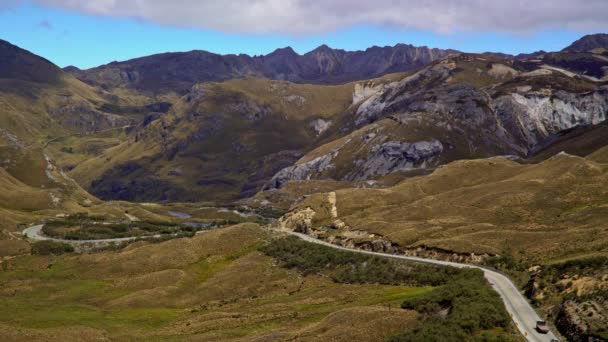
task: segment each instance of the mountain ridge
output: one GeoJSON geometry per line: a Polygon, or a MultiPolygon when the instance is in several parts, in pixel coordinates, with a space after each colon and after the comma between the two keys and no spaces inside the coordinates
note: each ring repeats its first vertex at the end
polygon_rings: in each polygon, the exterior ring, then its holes
{"type": "Polygon", "coordinates": [[[594,34],[586,35],[577,40],[567,47],[561,51],[580,52],[587,52],[597,48],[601,48],[608,49],[608,34],[602,33],[598,33],[594,34]]]}
{"type": "Polygon", "coordinates": [[[214,81],[221,81],[249,76],[261,77],[298,83],[329,84],[339,84],[378,77],[388,73],[408,71],[427,64],[431,61],[459,52],[455,50],[418,47],[407,44],[396,44],[395,46],[371,47],[365,50],[351,51],[331,48],[324,44],[311,51],[301,55],[297,53],[290,47],[279,48],[266,55],[258,56],[251,56],[244,54],[232,54],[222,55],[202,50],[194,50],[186,52],[168,52],[135,58],[125,61],[115,61],[93,68],[81,70],[70,67],[64,69],[86,83],[107,88],[125,87],[154,92],[173,91],[184,93],[197,82],[214,81]]]}
{"type": "Polygon", "coordinates": [[[0,79],[14,79],[23,81],[27,81],[39,83],[52,83],[57,81],[62,70],[52,62],[25,49],[19,47],[7,41],[0,39],[0,79]]]}
{"type": "MultiPolygon", "coordinates": [[[[535,301],[565,336],[606,336],[605,272],[608,266],[607,196],[608,162],[607,130],[608,102],[608,56],[600,49],[583,52],[540,52],[523,56],[459,53],[438,58],[433,49],[405,46],[372,48],[355,54],[323,45],[303,56],[286,47],[265,56],[219,56],[204,51],[166,54],[86,72],[70,66],[63,71],[45,59],[11,45],[0,46],[0,56],[6,56],[5,72],[0,74],[0,232],[0,255],[28,254],[30,246],[21,233],[26,224],[80,216],[120,223],[119,230],[155,222],[238,222],[282,217],[276,223],[346,246],[384,252],[401,252],[428,258],[480,263],[513,275],[516,285],[535,301]],[[303,83],[307,78],[330,83],[367,74],[384,76],[335,85],[303,83]],[[433,58],[437,59],[407,72],[384,74],[433,58]],[[582,258],[604,257],[595,261],[582,258]]],[[[153,284],[154,289],[144,288],[130,294],[119,291],[101,309],[147,302],[155,307],[174,304],[183,284],[197,293],[180,298],[189,329],[201,327],[194,320],[198,315],[218,321],[208,310],[235,310],[235,325],[242,325],[246,304],[259,314],[261,294],[277,297],[282,314],[260,317],[264,325],[277,316],[293,323],[292,307],[284,298],[327,312],[319,297],[335,301],[335,295],[308,291],[318,280],[289,276],[293,286],[268,286],[268,273],[249,262],[261,258],[258,242],[269,240],[260,228],[239,226],[226,236],[220,230],[156,245],[136,259],[132,253],[147,249],[145,240],[121,252],[113,250],[52,261],[27,257],[35,264],[19,264],[5,258],[3,265],[15,276],[4,295],[30,305],[32,292],[20,273],[31,268],[37,285],[42,274],[54,273],[44,280],[57,281],[69,259],[84,271],[83,257],[113,274],[117,265],[127,265],[122,274],[132,280],[134,268],[144,273],[138,282],[153,284]],[[210,282],[222,289],[213,301],[197,283],[212,272],[210,282]],[[184,266],[184,273],[169,274],[176,286],[159,279],[158,261],[165,262],[170,273],[184,266]],[[214,259],[207,249],[224,245],[237,246],[214,259]],[[251,235],[250,256],[234,253],[243,248],[244,234],[251,235]],[[244,268],[256,282],[243,281],[244,268]],[[243,301],[230,301],[235,288],[243,301]],[[303,295],[316,300],[309,306],[303,295]],[[238,269],[226,262],[242,262],[238,269]]],[[[88,282],[50,304],[69,298],[81,305],[83,287],[99,305],[88,282]]],[[[262,259],[258,265],[279,271],[272,259],[262,259]]],[[[86,265],[92,280],[100,281],[100,271],[86,265]]],[[[10,320],[9,314],[0,319],[0,332],[10,320]]],[[[340,294],[352,299],[353,285],[340,294]]],[[[119,278],[102,278],[113,287],[119,278]]],[[[47,282],[39,295],[47,298],[47,282]]],[[[331,326],[352,326],[336,320],[331,326]]],[[[395,275],[395,268],[387,268],[387,275],[395,275]]],[[[179,333],[189,330],[179,323],[179,333]]],[[[363,289],[373,297],[379,293],[363,289]]],[[[98,323],[85,319],[83,325],[98,323]]]]}

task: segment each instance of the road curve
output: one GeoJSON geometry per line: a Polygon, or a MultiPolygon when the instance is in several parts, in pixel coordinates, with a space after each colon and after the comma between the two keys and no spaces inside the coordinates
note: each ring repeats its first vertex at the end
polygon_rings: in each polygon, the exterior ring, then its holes
{"type": "MultiPolygon", "coordinates": [[[[551,332],[547,334],[541,334],[536,331],[535,326],[537,321],[542,320],[526,299],[508,277],[498,272],[475,265],[407,256],[368,251],[348,248],[332,244],[301,233],[281,229],[271,228],[275,231],[292,235],[297,237],[305,241],[326,246],[336,249],[357,253],[408,261],[460,268],[476,268],[483,271],[485,277],[500,296],[507,310],[521,333],[525,336],[528,341],[535,342],[550,342],[557,339],[555,335],[551,332]]],[[[46,236],[42,232],[43,224],[32,226],[23,230],[23,235],[28,238],[35,241],[48,240],[70,243],[70,244],[101,243],[120,242],[134,240],[138,238],[146,238],[159,237],[162,235],[91,240],[73,240],[59,239],[46,236]]],[[[205,230],[195,233],[197,234],[205,232],[205,230]]]]}
{"type": "MultiPolygon", "coordinates": [[[[41,224],[32,226],[23,230],[22,234],[26,237],[32,240],[37,241],[48,240],[67,243],[76,245],[90,243],[104,243],[121,242],[130,241],[138,239],[156,238],[164,236],[160,234],[143,236],[133,237],[117,238],[105,239],[83,240],[71,240],[54,238],[43,234],[42,229],[44,225],[41,224]]],[[[205,232],[209,230],[207,230],[196,231],[197,235],[205,232]]]]}
{"type": "Polygon", "coordinates": [[[272,229],[276,231],[290,234],[306,241],[345,251],[390,258],[409,261],[461,268],[474,268],[481,269],[484,273],[485,278],[487,279],[495,291],[498,292],[506,308],[520,332],[524,335],[527,340],[533,342],[549,342],[558,338],[551,332],[547,334],[541,334],[537,332],[535,327],[537,321],[542,320],[526,299],[508,277],[498,272],[475,265],[414,257],[352,249],[332,244],[301,233],[280,229],[272,229]]]}

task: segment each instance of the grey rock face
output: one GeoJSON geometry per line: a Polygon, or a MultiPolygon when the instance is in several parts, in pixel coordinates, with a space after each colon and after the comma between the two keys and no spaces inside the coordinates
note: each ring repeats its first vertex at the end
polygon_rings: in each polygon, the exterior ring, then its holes
{"type": "Polygon", "coordinates": [[[388,142],[374,147],[366,160],[356,166],[355,170],[345,177],[349,180],[363,180],[379,176],[386,175],[393,172],[417,168],[426,168],[443,150],[443,146],[441,142],[435,139],[428,141],[421,141],[413,143],[401,142],[388,142]]]}
{"type": "Polygon", "coordinates": [[[273,176],[266,188],[281,188],[284,183],[289,180],[304,180],[309,179],[314,175],[322,172],[332,167],[331,162],[338,152],[334,150],[334,152],[321,156],[307,162],[293,165],[283,169],[273,176]]]}
{"type": "MultiPolygon", "coordinates": [[[[455,64],[451,63],[439,63],[430,66],[414,74],[409,76],[398,82],[394,82],[381,88],[376,88],[372,95],[360,104],[356,112],[355,124],[358,126],[375,121],[386,114],[404,109],[412,102],[416,100],[423,100],[425,93],[429,90],[431,85],[441,85],[449,76],[450,71],[455,68],[455,64]]],[[[431,103],[434,101],[426,101],[431,103]]]]}
{"type": "Polygon", "coordinates": [[[206,84],[198,83],[193,85],[189,92],[185,97],[186,102],[191,103],[193,103],[202,99],[203,99],[207,92],[206,88],[206,84]]]}
{"type": "Polygon", "coordinates": [[[326,131],[330,126],[331,126],[332,122],[331,120],[326,120],[320,118],[313,120],[310,124],[311,128],[319,135],[326,131]]]}
{"type": "Polygon", "coordinates": [[[103,112],[95,109],[85,102],[66,96],[61,98],[57,107],[49,109],[48,113],[61,123],[65,127],[78,132],[90,132],[117,127],[129,125],[130,120],[124,116],[103,112]]]}
{"type": "Polygon", "coordinates": [[[251,123],[258,121],[262,119],[271,113],[271,109],[267,106],[262,104],[259,104],[253,101],[247,100],[242,101],[238,101],[229,105],[228,108],[231,111],[244,115],[247,121],[251,123]]]}
{"type": "Polygon", "coordinates": [[[303,97],[298,95],[295,95],[291,94],[293,95],[288,95],[284,97],[284,101],[288,104],[298,106],[298,107],[303,106],[306,102],[306,98],[303,97]]]}
{"type": "Polygon", "coordinates": [[[598,124],[607,119],[608,113],[608,90],[603,89],[589,93],[575,94],[563,91],[558,91],[552,94],[545,94],[537,92],[530,92],[524,95],[515,93],[497,98],[493,104],[496,115],[503,125],[511,134],[517,143],[530,150],[551,135],[563,130],[582,125],[598,124]]]}
{"type": "Polygon", "coordinates": [[[603,122],[608,116],[608,88],[585,93],[573,93],[562,90],[552,91],[548,89],[532,92],[527,87],[525,92],[516,92],[492,98],[490,90],[482,90],[466,84],[449,84],[450,74],[455,65],[446,60],[430,66],[410,76],[379,89],[359,105],[356,112],[355,125],[359,126],[390,116],[403,124],[410,120],[413,114],[422,113],[426,119],[434,121],[438,125],[461,131],[478,132],[474,140],[470,140],[471,134],[466,137],[472,148],[482,145],[491,146],[492,150],[503,153],[524,155],[555,133],[581,125],[594,125],[603,122]]]}

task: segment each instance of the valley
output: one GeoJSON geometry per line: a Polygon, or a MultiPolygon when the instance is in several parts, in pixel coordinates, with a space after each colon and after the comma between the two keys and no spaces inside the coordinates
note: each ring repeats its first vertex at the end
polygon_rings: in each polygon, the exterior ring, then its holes
{"type": "Polygon", "coordinates": [[[218,55],[201,50],[148,56],[87,69],[63,68],[5,41],[0,42],[0,334],[10,341],[45,340],[432,341],[434,336],[456,341],[592,341],[608,340],[608,223],[608,142],[605,132],[608,109],[608,40],[601,34],[585,37],[560,51],[511,56],[497,53],[469,53],[400,44],[352,52],[322,46],[301,56],[288,47],[264,56],[218,55]],[[548,321],[550,334],[540,334],[534,326],[539,319],[548,321]]]}

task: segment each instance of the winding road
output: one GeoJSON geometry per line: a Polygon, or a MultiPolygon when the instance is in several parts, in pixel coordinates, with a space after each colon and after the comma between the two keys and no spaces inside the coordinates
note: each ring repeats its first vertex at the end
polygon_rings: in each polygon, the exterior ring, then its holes
{"type": "MultiPolygon", "coordinates": [[[[74,240],[60,239],[51,237],[44,235],[42,229],[44,225],[41,224],[32,226],[23,230],[22,234],[29,239],[36,241],[48,240],[67,243],[73,244],[75,245],[95,243],[108,243],[129,241],[138,239],[157,238],[161,237],[166,235],[159,234],[133,237],[117,238],[104,239],[84,240],[74,240]]],[[[195,233],[196,235],[209,231],[207,230],[200,230],[195,233]]]]}
{"type": "Polygon", "coordinates": [[[527,340],[533,342],[547,342],[556,341],[557,337],[551,332],[544,334],[537,332],[536,328],[536,322],[542,319],[533,308],[508,277],[498,272],[478,266],[453,262],[398,255],[347,248],[329,243],[304,234],[286,230],[273,228],[274,231],[285,233],[295,236],[305,241],[337,249],[351,252],[409,261],[461,268],[476,268],[482,270],[486,279],[487,279],[495,291],[498,292],[506,308],[520,332],[524,335],[527,340]]]}
{"type": "MultiPolygon", "coordinates": [[[[533,342],[549,342],[557,340],[556,336],[551,332],[547,334],[540,334],[535,328],[536,322],[542,320],[541,318],[509,278],[498,272],[475,265],[407,256],[398,255],[354,249],[343,247],[326,242],[304,234],[282,229],[274,228],[270,229],[276,232],[290,234],[308,242],[326,246],[332,248],[351,252],[395,259],[423,263],[460,268],[476,268],[482,270],[486,279],[487,279],[495,291],[498,292],[506,308],[518,329],[527,340],[533,342]]],[[[88,240],[68,240],[49,237],[42,233],[43,224],[32,226],[23,230],[23,235],[28,238],[36,241],[45,240],[51,240],[73,244],[122,242],[136,239],[139,237],[116,238],[110,239],[88,240]]],[[[161,235],[145,236],[144,238],[158,237],[161,235]]],[[[197,232],[197,234],[207,231],[207,230],[197,232]]]]}

